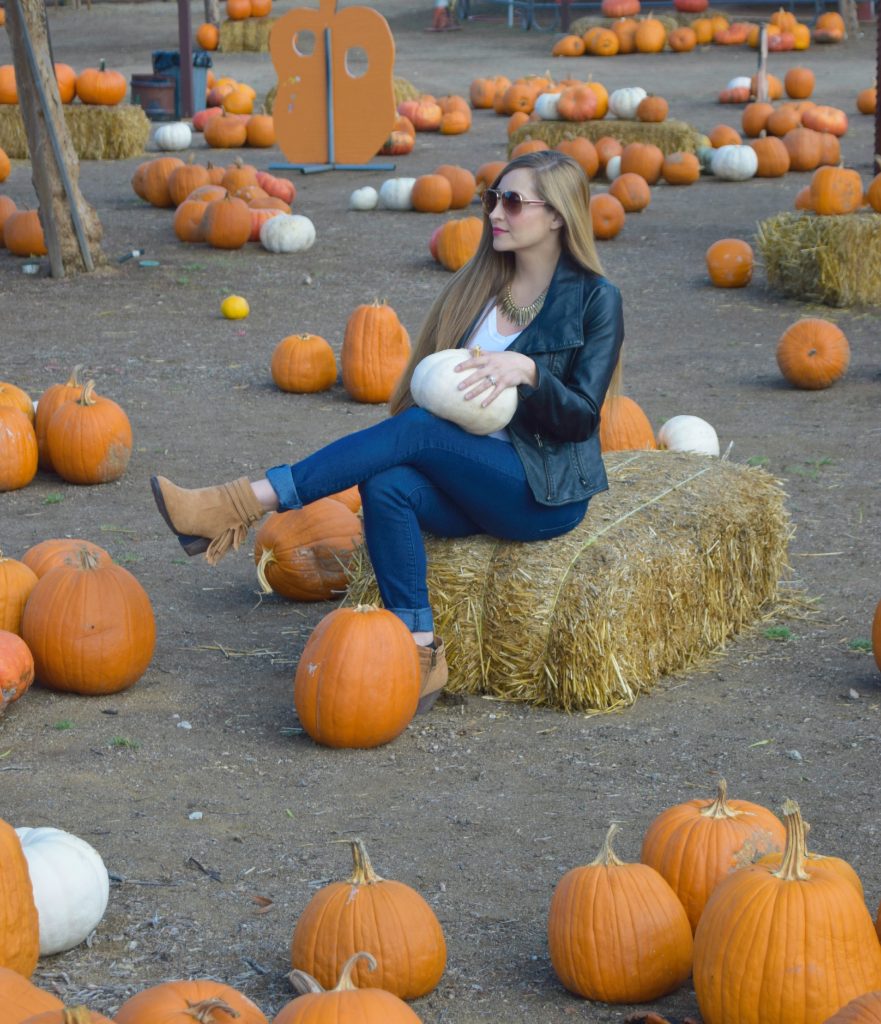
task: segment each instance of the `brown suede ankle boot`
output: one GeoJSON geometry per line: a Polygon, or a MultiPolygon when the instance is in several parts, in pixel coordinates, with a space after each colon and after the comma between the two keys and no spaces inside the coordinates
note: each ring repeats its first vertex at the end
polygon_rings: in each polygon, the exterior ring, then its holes
{"type": "Polygon", "coordinates": [[[445,646],[444,641],[436,638],[432,645],[424,646],[419,646],[418,650],[421,673],[421,688],[416,714],[422,714],[430,710],[448,681],[448,669],[445,656],[445,646]]]}
{"type": "Polygon", "coordinates": [[[255,496],[247,476],[218,486],[195,489],[180,488],[162,476],[153,476],[151,480],[153,495],[160,512],[188,555],[195,555],[205,551],[208,563],[214,565],[232,548],[237,550],[244,540],[251,525],[265,515],[266,511],[255,496]]]}

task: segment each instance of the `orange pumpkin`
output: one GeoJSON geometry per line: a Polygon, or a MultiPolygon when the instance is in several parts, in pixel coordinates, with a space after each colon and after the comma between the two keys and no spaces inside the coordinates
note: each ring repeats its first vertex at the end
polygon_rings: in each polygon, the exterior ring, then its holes
{"type": "Polygon", "coordinates": [[[348,318],[341,353],[342,383],[349,395],[356,401],[368,403],[387,402],[407,363],[410,353],[409,337],[392,306],[379,301],[357,307],[348,318]]]}
{"type": "Polygon", "coordinates": [[[263,114],[251,114],[246,123],[246,145],[256,148],[267,148],[273,146],[276,141],[276,135],[274,121],[271,115],[263,114]]]}
{"type": "Polygon", "coordinates": [[[600,171],[604,170],[609,160],[614,156],[620,156],[623,152],[623,144],[617,138],[610,136],[602,136],[595,142],[595,148],[597,153],[600,171]]]}
{"type": "Polygon", "coordinates": [[[641,100],[637,107],[636,116],[638,121],[653,123],[659,123],[666,120],[669,110],[668,102],[663,97],[651,95],[641,100]]]}
{"type": "Polygon", "coordinates": [[[267,1024],[267,1018],[252,1001],[231,987],[218,981],[203,979],[187,979],[167,982],[149,987],[131,997],[117,1011],[114,1018],[115,1024],[184,1024],[202,1022],[209,1024],[267,1024]]]}
{"type": "Polygon", "coordinates": [[[89,1010],[85,1005],[70,1007],[63,1006],[59,1008],[45,1011],[26,1019],[25,1024],[115,1024],[110,1019],[94,1011],[89,1010]]]}
{"type": "Polygon", "coordinates": [[[196,40],[198,44],[203,50],[210,51],[216,50],[219,43],[219,30],[218,26],[207,22],[201,24],[197,30],[196,35],[196,40]]]}
{"type": "Polygon", "coordinates": [[[49,1010],[61,1008],[63,1004],[57,997],[35,986],[19,972],[0,966],[0,1003],[8,1017],[8,1024],[21,1024],[33,1015],[49,1010]]]}
{"type": "Polygon", "coordinates": [[[202,242],[204,239],[202,229],[202,224],[208,203],[198,199],[190,198],[184,200],[175,211],[172,224],[175,235],[180,241],[189,244],[202,242]]]}
{"type": "Polygon", "coordinates": [[[741,117],[742,130],[747,137],[757,137],[765,130],[768,119],[773,113],[775,108],[769,102],[752,102],[745,107],[741,117]]]}
{"type": "Polygon", "coordinates": [[[794,99],[807,99],[812,95],[815,84],[815,75],[811,69],[803,67],[793,67],[788,70],[784,77],[784,87],[787,95],[794,99]]]}
{"type": "Polygon", "coordinates": [[[794,208],[797,210],[807,210],[812,211],[810,192],[810,186],[806,185],[797,192],[794,202],[794,208]]]}
{"type": "Polygon", "coordinates": [[[0,712],[4,711],[7,706],[20,698],[30,687],[34,678],[34,664],[32,655],[26,643],[15,632],[0,629],[0,712]]]}
{"type": "Polygon", "coordinates": [[[39,578],[58,566],[75,567],[80,561],[79,555],[82,550],[90,553],[97,561],[99,565],[112,564],[112,558],[105,549],[89,541],[73,538],[49,538],[34,545],[23,554],[22,561],[39,578]]]}
{"type": "Polygon", "coordinates": [[[49,456],[46,441],[46,434],[51,417],[60,405],[80,397],[82,390],[82,381],[80,377],[82,366],[77,366],[72,371],[66,383],[50,385],[41,395],[37,407],[34,423],[39,455],[39,468],[45,470],[52,470],[52,465],[49,456]]]}
{"type": "Polygon", "coordinates": [[[452,198],[452,187],[449,181],[445,176],[436,174],[418,176],[415,182],[411,194],[411,202],[414,210],[421,212],[442,213],[450,209],[452,198]]]}
{"type": "Polygon", "coordinates": [[[877,87],[871,87],[860,91],[857,96],[856,103],[857,108],[860,113],[869,115],[875,114],[877,106],[877,87]]]}
{"type": "Polygon", "coordinates": [[[576,86],[565,89],[560,95],[557,106],[558,114],[562,120],[573,121],[585,121],[594,117],[596,113],[598,104],[597,97],[594,91],[585,86],[576,86]]]}
{"type": "Polygon", "coordinates": [[[773,111],[769,116],[765,124],[765,129],[768,134],[779,137],[783,137],[789,132],[800,126],[802,122],[802,112],[792,104],[784,104],[773,111]]]}
{"type": "Polygon", "coordinates": [[[484,231],[484,220],[477,217],[466,217],[448,221],[443,225],[437,240],[438,260],[445,269],[452,272],[461,269],[476,253],[484,231]]]}
{"type": "Polygon", "coordinates": [[[287,336],[280,341],[273,352],[270,370],[274,382],[281,390],[293,393],[312,393],[327,390],[337,381],[338,369],[332,348],[322,336],[305,333],[287,336]]]}
{"type": "Polygon", "coordinates": [[[616,177],[609,186],[609,193],[617,198],[623,206],[625,213],[638,212],[646,208],[651,203],[651,191],[644,178],[637,174],[630,172],[625,172],[616,177]]]}
{"type": "Polygon", "coordinates": [[[359,987],[384,989],[403,999],[416,999],[432,991],[440,981],[446,962],[446,945],[442,929],[434,912],[418,892],[404,883],[379,877],[374,870],[362,839],[354,839],[351,844],[354,866],[353,875],[344,882],[333,882],[320,889],[311,899],[298,919],[291,941],[291,963],[294,969],[307,972],[325,985],[338,976],[345,962],[359,949],[374,949],[377,963],[376,970],[369,973],[362,965],[355,972],[359,987]]]}
{"type": "Polygon", "coordinates": [[[133,441],[130,422],[124,410],[113,400],[95,394],[93,381],[86,382],[78,399],[64,403],[57,408],[47,427],[46,440],[48,455],[55,472],[69,483],[84,485],[107,483],[119,479],[124,473],[130,459],[133,441]]]}
{"type": "Polygon", "coordinates": [[[227,0],[227,15],[230,20],[237,21],[245,20],[251,16],[252,10],[251,0],[227,0]]]}
{"type": "Polygon", "coordinates": [[[17,408],[27,416],[33,424],[35,417],[34,404],[29,395],[21,388],[11,383],[0,381],[0,406],[11,406],[17,408]]]}
{"type": "Polygon", "coordinates": [[[786,834],[783,823],[770,810],[749,801],[727,799],[727,782],[720,778],[715,799],[695,799],[667,808],[653,820],[644,836],[640,859],[657,870],[668,882],[683,904],[692,927],[696,928],[707,901],[716,885],[732,872],[753,863],[765,854],[783,850],[786,834]]]}
{"type": "Polygon", "coordinates": [[[31,482],[36,474],[38,453],[36,437],[33,425],[25,414],[13,406],[0,406],[0,492],[16,490],[26,486],[31,482]]]}
{"type": "Polygon", "coordinates": [[[790,169],[794,171],[813,171],[819,166],[822,156],[822,143],[821,134],[804,126],[800,126],[784,136],[782,141],[790,157],[790,169]]]}
{"type": "Polygon", "coordinates": [[[0,631],[7,631],[14,634],[19,633],[22,613],[27,600],[37,581],[37,575],[25,562],[3,556],[0,550],[0,631]]]}
{"type": "MultiPolygon", "coordinates": [[[[0,195],[0,247],[4,247],[5,243],[4,238],[4,230],[5,222],[12,213],[16,212],[18,208],[15,202],[8,195],[0,195]]],[[[0,172],[2,172],[2,167],[5,154],[0,149],[0,172]]],[[[2,180],[2,173],[0,173],[0,180],[2,180]]],[[[6,162],[8,165],[8,158],[6,162]]]]}
{"type": "Polygon", "coordinates": [[[472,121],[470,113],[460,110],[454,110],[442,115],[439,127],[440,134],[445,135],[455,135],[462,134],[470,130],[472,121]]]}
{"type": "Polygon", "coordinates": [[[48,251],[46,245],[41,221],[37,210],[18,210],[9,214],[4,223],[4,242],[8,250],[15,255],[22,256],[41,256],[46,255],[48,251]]]}
{"type": "Polygon", "coordinates": [[[262,18],[266,17],[271,13],[273,5],[273,0],[251,0],[251,17],[256,18],[262,18]]]}
{"type": "Polygon", "coordinates": [[[812,207],[819,215],[839,215],[854,212],[862,205],[863,197],[862,181],[858,171],[832,166],[822,166],[815,171],[810,182],[812,207]]]}
{"type": "Polygon", "coordinates": [[[750,282],[754,263],[754,254],[751,246],[741,239],[726,238],[713,243],[706,252],[706,263],[711,282],[717,287],[730,288],[744,287],[750,282]]]}
{"type": "Polygon", "coordinates": [[[814,390],[828,388],[845,373],[850,361],[850,351],[848,341],[842,330],[832,322],[821,318],[804,318],[791,325],[783,334],[778,343],[776,354],[779,369],[787,381],[797,388],[814,390]]]}
{"type": "Polygon", "coordinates": [[[507,165],[507,161],[489,161],[479,166],[475,173],[475,177],[478,188],[480,194],[486,188],[492,186],[493,182],[497,180],[507,165]]]}
{"type": "Polygon", "coordinates": [[[184,165],[183,161],[176,157],[162,157],[148,162],[136,171],[135,179],[140,175],[136,191],[140,190],[143,198],[152,205],[161,208],[169,208],[175,205],[171,196],[170,181],[173,172],[184,165]]]}
{"type": "Polygon", "coordinates": [[[639,23],[635,35],[636,51],[643,53],[657,53],[664,49],[667,34],[663,23],[657,19],[649,17],[639,23]]]}
{"type": "Polygon", "coordinates": [[[594,56],[613,56],[620,52],[621,46],[620,36],[610,29],[604,28],[598,28],[590,33],[589,41],[586,45],[587,50],[594,56]]]}
{"type": "Polygon", "coordinates": [[[587,999],[616,1003],[648,1002],[679,988],[691,972],[693,941],[689,921],[678,898],[659,872],[644,864],[623,862],[616,856],[610,843],[618,825],[611,825],[599,856],[590,864],[570,870],[555,887],[548,915],[548,942],[552,967],[566,988],[587,999]]]}
{"type": "Polygon", "coordinates": [[[335,748],[371,748],[391,741],[406,728],[416,711],[420,686],[419,654],[411,633],[399,618],[384,609],[360,605],[356,608],[340,608],[321,619],[304,647],[294,680],[294,705],[303,728],[316,742],[335,748]]]}
{"type": "Polygon", "coordinates": [[[209,184],[209,176],[207,168],[192,161],[174,168],[168,179],[169,194],[173,204],[177,207],[194,192],[197,188],[209,184]]]}
{"type": "MultiPolygon", "coordinates": [[[[0,968],[7,968],[26,978],[30,977],[37,963],[39,951],[39,930],[37,914],[27,863],[18,835],[10,825],[0,818],[0,968]]],[[[4,1002],[4,1011],[8,1008],[4,1002]]]]}
{"type": "Polygon", "coordinates": [[[690,26],[695,33],[698,45],[707,45],[712,42],[715,29],[711,18],[707,17],[701,17],[692,22],[690,26]]]}
{"type": "Polygon", "coordinates": [[[758,162],[756,177],[780,177],[787,173],[790,167],[790,157],[785,145],[781,139],[771,136],[753,140],[749,143],[757,154],[758,162]]]}
{"type": "Polygon", "coordinates": [[[434,174],[444,176],[451,185],[451,194],[450,209],[463,209],[470,204],[475,194],[476,188],[475,176],[466,168],[457,165],[443,164],[435,169],[434,174]]]}
{"type": "Polygon", "coordinates": [[[848,119],[846,113],[840,109],[826,105],[817,105],[805,109],[802,116],[802,124],[809,128],[822,132],[829,132],[839,137],[844,135],[848,128],[848,119]]]}
{"type": "Polygon", "coordinates": [[[123,101],[129,88],[123,73],[106,69],[105,60],[100,60],[98,68],[88,68],[82,71],[76,78],[76,93],[82,103],[89,104],[112,106],[117,105],[123,101]]]}
{"type": "Polygon", "coordinates": [[[695,154],[688,152],[676,152],[665,156],[662,168],[662,177],[670,185],[686,185],[691,184],[699,180],[701,170],[699,161],[695,154]]]}
{"type": "Polygon", "coordinates": [[[599,158],[596,148],[589,138],[581,136],[566,138],[556,145],[555,149],[573,158],[581,167],[588,179],[592,179],[596,175],[599,168],[599,158]]]}
{"type": "Polygon", "coordinates": [[[733,128],[724,124],[717,124],[710,132],[708,136],[711,144],[714,148],[719,148],[724,145],[741,145],[743,141],[741,135],[733,128]]]}
{"type": "Polygon", "coordinates": [[[263,594],[274,592],[290,600],[305,601],[335,600],[345,594],[348,582],[347,571],[352,553],[361,542],[363,533],[359,519],[343,504],[328,497],[311,503],[300,509],[287,511],[270,516],[260,528],[255,539],[254,559],[257,566],[257,577],[263,594]]]}
{"type": "Polygon", "coordinates": [[[601,451],[655,450],[657,446],[651,423],[641,407],[632,399],[623,395],[611,395],[606,398],[601,409],[600,428],[601,451]]]}
{"type": "Polygon", "coordinates": [[[63,104],[68,104],[72,102],[76,95],[76,82],[77,76],[75,70],[69,65],[62,63],[55,63],[54,70],[60,99],[63,104]]]}
{"type": "Polygon", "coordinates": [[[667,40],[670,47],[674,52],[689,52],[695,49],[698,44],[698,40],[697,35],[693,28],[686,26],[680,26],[670,32],[667,40]]]}
{"type": "Polygon", "coordinates": [[[227,195],[226,197],[208,203],[202,222],[202,234],[204,241],[215,248],[228,249],[239,249],[249,240],[251,229],[251,218],[247,203],[242,199],[227,195]]]}
{"type": "Polygon", "coordinates": [[[247,138],[247,118],[237,114],[231,114],[225,111],[219,116],[215,116],[204,124],[203,133],[206,142],[210,147],[219,149],[228,148],[238,148],[245,145],[247,138]]]}
{"type": "Polygon", "coordinates": [[[875,176],[865,192],[865,197],[872,209],[877,212],[881,212],[881,173],[875,176]]]}
{"type": "Polygon", "coordinates": [[[585,51],[585,44],[583,40],[580,36],[570,34],[562,37],[555,43],[552,49],[552,56],[575,57],[583,55],[585,51]]]}
{"type": "Polygon", "coordinates": [[[603,240],[608,240],[617,236],[623,228],[626,216],[624,208],[619,199],[608,193],[598,193],[591,196],[589,206],[593,233],[596,239],[603,240]]]}
{"type": "Polygon", "coordinates": [[[644,178],[649,185],[656,184],[660,178],[664,157],[663,151],[657,146],[650,143],[632,142],[624,146],[621,155],[621,173],[633,172],[644,178]]]}

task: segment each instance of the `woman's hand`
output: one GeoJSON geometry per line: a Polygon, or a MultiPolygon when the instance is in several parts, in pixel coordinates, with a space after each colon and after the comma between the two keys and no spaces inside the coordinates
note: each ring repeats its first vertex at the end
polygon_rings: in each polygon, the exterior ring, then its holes
{"type": "Polygon", "coordinates": [[[487,352],[476,350],[453,368],[464,375],[458,386],[460,391],[465,391],[465,400],[471,400],[480,397],[482,406],[487,407],[506,387],[515,387],[521,384],[535,387],[538,379],[538,372],[535,362],[529,357],[521,353],[507,351],[487,352]]]}

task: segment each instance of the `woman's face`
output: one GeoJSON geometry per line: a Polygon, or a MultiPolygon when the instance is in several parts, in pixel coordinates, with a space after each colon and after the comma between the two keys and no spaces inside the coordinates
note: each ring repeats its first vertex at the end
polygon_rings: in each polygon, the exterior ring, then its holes
{"type": "Polygon", "coordinates": [[[498,193],[509,191],[519,194],[524,202],[517,212],[506,210],[504,202],[499,198],[489,216],[493,234],[493,248],[499,252],[520,252],[536,248],[546,247],[551,251],[556,250],[559,242],[562,219],[552,208],[539,202],[533,172],[525,168],[517,168],[504,175],[497,185],[498,193]]]}

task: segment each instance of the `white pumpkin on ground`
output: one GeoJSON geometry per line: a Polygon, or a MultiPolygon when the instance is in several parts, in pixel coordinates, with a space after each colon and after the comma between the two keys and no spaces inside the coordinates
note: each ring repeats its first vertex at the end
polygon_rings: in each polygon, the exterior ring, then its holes
{"type": "Polygon", "coordinates": [[[751,77],[747,76],[736,76],[729,81],[726,89],[746,88],[751,89],[752,85],[751,77]]]}
{"type": "Polygon", "coordinates": [[[723,180],[740,181],[747,180],[755,176],[758,166],[758,157],[756,151],[749,145],[726,145],[720,147],[715,151],[710,160],[710,170],[713,175],[723,180]]]}
{"type": "Polygon", "coordinates": [[[604,173],[608,181],[612,181],[620,175],[621,171],[621,155],[615,155],[610,157],[606,164],[604,173]]]}
{"type": "Polygon", "coordinates": [[[717,433],[711,424],[697,416],[689,415],[677,415],[668,420],[662,425],[657,434],[658,448],[676,452],[689,452],[717,456],[721,453],[717,433]]]}
{"type": "Polygon", "coordinates": [[[267,250],[274,253],[295,253],[307,250],[313,245],[316,237],[315,227],[310,219],[302,215],[283,213],[266,221],[260,228],[260,243],[267,250]]]}
{"type": "Polygon", "coordinates": [[[648,96],[646,90],[640,87],[624,87],[612,91],[609,97],[608,106],[610,112],[619,119],[636,120],[636,112],[640,102],[648,96]]]}
{"type": "Polygon", "coordinates": [[[558,105],[561,93],[542,93],[536,98],[533,110],[538,117],[544,120],[559,120],[558,105]]]}
{"type": "Polygon", "coordinates": [[[449,349],[433,353],[421,360],[414,369],[410,385],[410,391],[417,405],[439,417],[455,423],[471,434],[486,435],[505,427],[514,415],[517,405],[517,387],[506,387],[486,408],[480,404],[486,395],[467,400],[457,386],[473,372],[473,370],[455,372],[454,367],[469,358],[468,352],[461,349],[449,349]]]}
{"type": "Polygon", "coordinates": [[[74,948],[86,939],[102,920],[109,899],[109,875],[100,854],[84,840],[70,833],[53,827],[16,828],[28,866],[39,922],[39,955],[49,955],[74,948]]]}
{"type": "Polygon", "coordinates": [[[371,186],[364,186],[353,191],[350,196],[349,201],[349,209],[360,211],[374,210],[378,203],[378,194],[376,189],[371,186]]]}
{"type": "Polygon", "coordinates": [[[161,150],[168,151],[176,151],[188,149],[192,142],[192,132],[189,126],[183,122],[175,122],[160,126],[155,132],[154,141],[161,150]]]}
{"type": "Polygon", "coordinates": [[[394,210],[412,210],[412,193],[416,178],[409,177],[389,178],[382,183],[379,192],[379,207],[394,210]]]}

